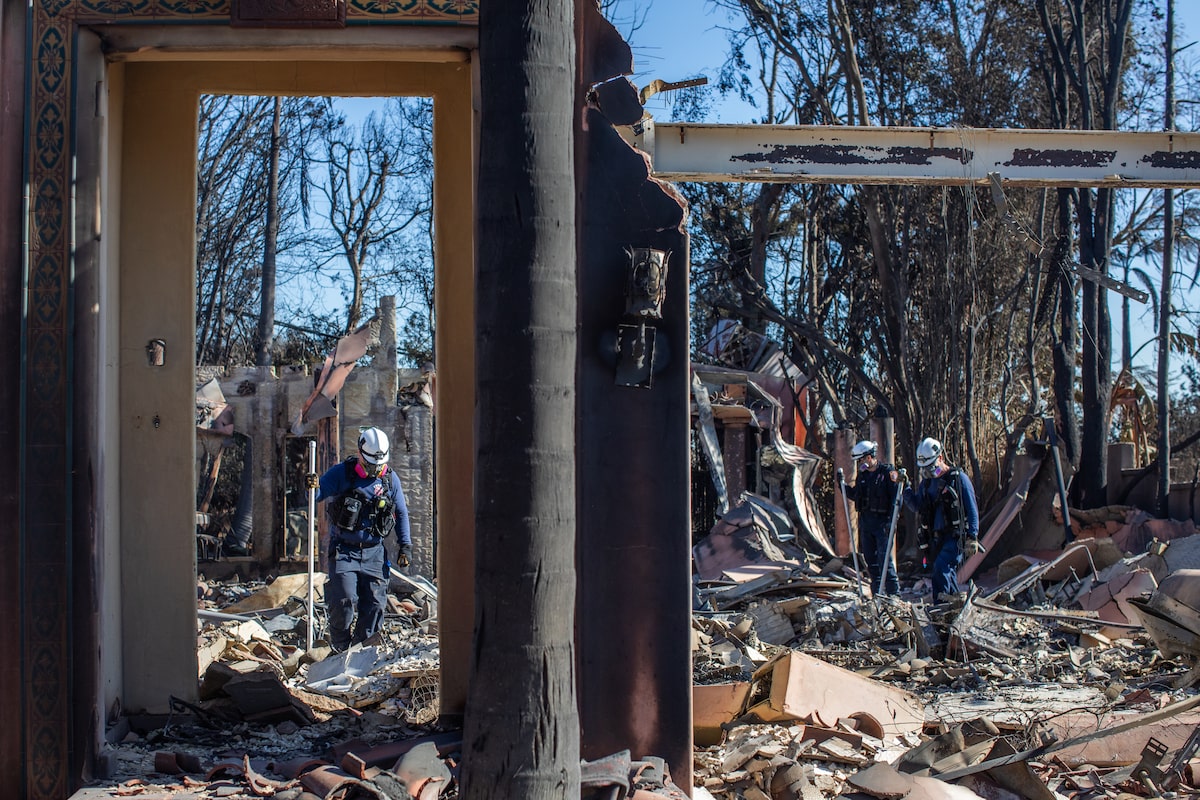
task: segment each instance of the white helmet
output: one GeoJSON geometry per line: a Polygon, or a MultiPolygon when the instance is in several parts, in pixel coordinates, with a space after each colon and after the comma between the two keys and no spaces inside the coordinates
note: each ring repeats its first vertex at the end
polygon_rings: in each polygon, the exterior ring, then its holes
{"type": "Polygon", "coordinates": [[[862,440],[855,444],[851,452],[852,458],[856,462],[867,456],[875,456],[877,452],[877,446],[875,442],[870,440],[862,440]]]}
{"type": "Polygon", "coordinates": [[[361,431],[358,441],[358,448],[360,457],[365,463],[377,466],[387,464],[389,460],[389,439],[383,431],[375,427],[371,427],[361,431]]]}
{"type": "Polygon", "coordinates": [[[932,467],[941,455],[943,450],[942,445],[938,440],[927,437],[920,442],[917,449],[916,458],[919,467],[923,468],[932,467]]]}

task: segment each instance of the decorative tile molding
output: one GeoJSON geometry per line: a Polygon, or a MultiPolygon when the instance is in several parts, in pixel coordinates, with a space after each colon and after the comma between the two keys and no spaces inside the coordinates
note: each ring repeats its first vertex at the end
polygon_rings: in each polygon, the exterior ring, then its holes
{"type": "Polygon", "coordinates": [[[27,309],[23,341],[25,367],[22,404],[21,509],[39,509],[20,519],[21,572],[30,577],[23,583],[22,660],[26,667],[23,695],[26,786],[28,800],[57,800],[70,794],[72,787],[71,732],[70,629],[72,510],[63,500],[71,496],[70,444],[72,411],[70,403],[71,325],[70,200],[74,89],[72,81],[77,23],[106,25],[149,22],[205,25],[253,21],[255,25],[302,27],[363,24],[420,25],[477,25],[479,0],[287,0],[32,0],[27,48],[26,177],[31,190],[27,211],[29,238],[23,266],[27,309]],[[242,16],[235,21],[230,2],[242,16]]]}

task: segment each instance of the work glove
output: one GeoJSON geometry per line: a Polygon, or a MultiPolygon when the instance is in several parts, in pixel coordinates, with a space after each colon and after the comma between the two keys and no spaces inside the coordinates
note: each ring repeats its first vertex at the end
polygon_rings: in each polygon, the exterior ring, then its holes
{"type": "Polygon", "coordinates": [[[305,485],[308,490],[318,490],[320,486],[320,481],[319,476],[315,473],[308,473],[305,477],[305,485]]]}
{"type": "Polygon", "coordinates": [[[411,546],[401,546],[397,559],[397,565],[400,567],[408,567],[410,564],[411,546]]]}
{"type": "Polygon", "coordinates": [[[969,558],[981,552],[982,548],[977,538],[973,537],[969,537],[964,541],[962,548],[962,553],[965,558],[969,558]]]}

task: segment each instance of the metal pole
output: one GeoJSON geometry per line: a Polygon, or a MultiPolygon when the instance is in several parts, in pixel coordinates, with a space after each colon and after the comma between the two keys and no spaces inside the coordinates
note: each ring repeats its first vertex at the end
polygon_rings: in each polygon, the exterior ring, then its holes
{"type": "MultiPolygon", "coordinates": [[[[308,556],[307,607],[308,617],[306,650],[311,651],[314,643],[314,633],[315,621],[314,610],[315,532],[316,489],[309,487],[308,492],[308,556]]],[[[317,469],[316,444],[315,439],[309,441],[309,474],[315,474],[317,469]]]]}
{"type": "MultiPolygon", "coordinates": [[[[1174,244],[1174,218],[1173,189],[1167,188],[1164,193],[1163,238],[1163,252],[1158,333],[1157,394],[1158,432],[1158,464],[1157,515],[1162,518],[1170,518],[1169,501],[1171,480],[1170,469],[1171,450],[1170,443],[1170,409],[1169,392],[1170,338],[1172,310],[1172,292],[1174,244]]],[[[1168,132],[1175,130],[1174,87],[1174,0],[1168,0],[1166,8],[1166,66],[1165,127],[1168,132]]]]}
{"type": "Polygon", "coordinates": [[[854,568],[856,576],[856,586],[859,604],[863,604],[862,580],[858,557],[858,544],[856,540],[855,529],[850,523],[850,517],[844,472],[840,467],[838,473],[843,505],[854,568]]]}
{"type": "Polygon", "coordinates": [[[1056,483],[1062,509],[1063,525],[1066,543],[1073,541],[1074,537],[1068,509],[1068,496],[1058,448],[1055,422],[1053,418],[1043,418],[1043,424],[1045,429],[1047,442],[1051,451],[1056,483]]]}
{"type": "Polygon", "coordinates": [[[900,514],[900,509],[903,503],[904,491],[907,481],[907,472],[901,468],[898,472],[896,491],[896,496],[893,502],[892,514],[889,522],[887,542],[885,552],[885,558],[881,567],[881,573],[879,577],[879,583],[876,596],[884,596],[886,574],[889,567],[896,571],[894,552],[896,531],[900,514]]]}

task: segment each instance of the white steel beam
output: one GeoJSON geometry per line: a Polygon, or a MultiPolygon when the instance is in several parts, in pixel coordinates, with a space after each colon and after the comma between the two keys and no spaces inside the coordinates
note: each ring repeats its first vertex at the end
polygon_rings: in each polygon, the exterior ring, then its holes
{"type": "Polygon", "coordinates": [[[841,126],[792,126],[659,123],[647,118],[633,128],[634,144],[650,155],[653,177],[673,181],[707,181],[872,184],[986,184],[990,173],[998,173],[1006,185],[1200,188],[1200,133],[994,129],[972,128],[900,128],[841,126]]]}

